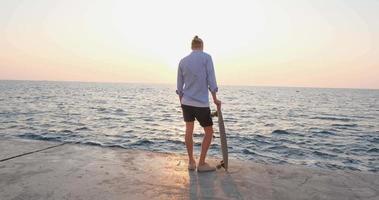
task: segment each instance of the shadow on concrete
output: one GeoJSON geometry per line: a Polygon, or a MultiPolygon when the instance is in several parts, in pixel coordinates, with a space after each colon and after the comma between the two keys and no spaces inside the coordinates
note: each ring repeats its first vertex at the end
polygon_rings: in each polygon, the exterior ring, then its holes
{"type": "Polygon", "coordinates": [[[190,199],[243,199],[242,195],[238,190],[233,178],[229,173],[225,172],[214,172],[198,173],[194,171],[189,171],[190,185],[189,191],[189,195],[190,199]]]}
{"type": "Polygon", "coordinates": [[[231,199],[243,199],[242,195],[241,194],[237,188],[237,186],[234,181],[232,176],[227,172],[220,177],[220,184],[223,191],[225,195],[226,196],[231,199]]]}

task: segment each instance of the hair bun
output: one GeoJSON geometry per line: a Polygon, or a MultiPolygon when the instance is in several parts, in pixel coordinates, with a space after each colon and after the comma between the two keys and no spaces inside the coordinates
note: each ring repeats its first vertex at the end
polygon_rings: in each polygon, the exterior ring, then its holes
{"type": "Polygon", "coordinates": [[[203,46],[203,42],[202,39],[200,39],[196,34],[191,43],[191,47],[194,48],[198,48],[203,46]]]}

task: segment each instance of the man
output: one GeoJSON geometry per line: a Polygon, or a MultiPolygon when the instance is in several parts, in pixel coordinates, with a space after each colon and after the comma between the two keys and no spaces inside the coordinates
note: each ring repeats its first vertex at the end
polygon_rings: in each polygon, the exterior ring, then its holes
{"type": "Polygon", "coordinates": [[[193,155],[193,139],[194,121],[197,120],[204,129],[205,133],[201,147],[201,152],[199,162],[197,168],[198,172],[213,171],[217,169],[205,162],[206,155],[210,145],[213,135],[213,124],[210,111],[208,89],[211,93],[215,104],[219,109],[221,106],[221,101],[217,100],[216,92],[218,91],[213,64],[211,56],[203,51],[203,41],[196,35],[192,41],[192,52],[181,60],[178,67],[177,84],[177,89],[176,93],[178,93],[183,113],[184,120],[186,125],[185,142],[189,158],[188,167],[189,170],[196,170],[196,162],[193,155]]]}

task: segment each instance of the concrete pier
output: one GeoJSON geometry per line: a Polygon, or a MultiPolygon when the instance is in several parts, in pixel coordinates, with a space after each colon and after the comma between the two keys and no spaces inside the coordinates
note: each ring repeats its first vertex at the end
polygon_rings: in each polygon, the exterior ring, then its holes
{"type": "MultiPolygon", "coordinates": [[[[269,199],[291,200],[298,199],[339,199],[343,200],[356,199],[379,200],[379,173],[344,171],[336,171],[313,169],[301,166],[287,165],[267,165],[246,161],[230,160],[230,172],[219,170],[215,172],[206,173],[188,172],[185,155],[158,153],[144,151],[71,144],[62,144],[53,142],[15,139],[0,139],[0,200],[21,199],[146,199],[253,199],[262,200],[269,199]]],[[[218,162],[211,159],[210,162],[218,162]]]]}

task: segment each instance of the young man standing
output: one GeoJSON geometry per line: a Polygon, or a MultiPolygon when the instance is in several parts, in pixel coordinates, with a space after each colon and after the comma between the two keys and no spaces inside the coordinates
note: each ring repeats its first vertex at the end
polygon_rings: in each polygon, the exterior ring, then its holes
{"type": "Polygon", "coordinates": [[[197,168],[198,172],[213,171],[217,169],[205,162],[206,155],[212,140],[213,134],[213,124],[210,111],[208,89],[211,93],[215,104],[219,109],[221,106],[221,101],[217,99],[216,93],[218,90],[213,63],[211,56],[203,51],[203,41],[196,35],[192,41],[192,52],[181,60],[178,67],[177,84],[177,88],[176,92],[179,96],[180,101],[183,113],[184,120],[186,125],[185,142],[189,158],[188,170],[196,170],[196,162],[193,155],[193,139],[194,121],[197,120],[204,129],[205,133],[201,147],[201,152],[199,162],[197,168]]]}

